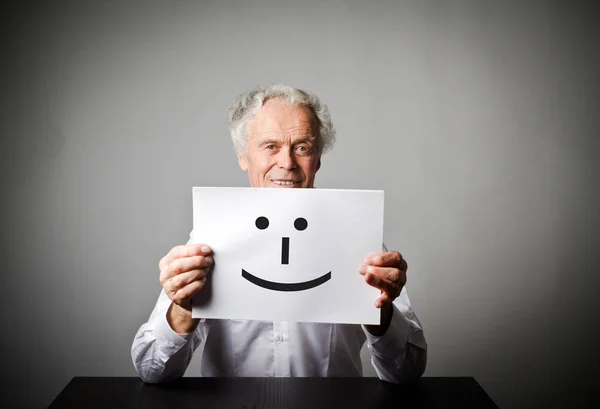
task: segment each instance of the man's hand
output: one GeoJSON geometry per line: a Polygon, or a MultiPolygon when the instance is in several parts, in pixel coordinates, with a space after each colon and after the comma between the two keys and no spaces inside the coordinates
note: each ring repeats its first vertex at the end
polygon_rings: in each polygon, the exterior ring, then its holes
{"type": "Polygon", "coordinates": [[[167,319],[173,330],[179,333],[189,333],[195,328],[199,320],[192,320],[191,315],[192,305],[191,301],[193,296],[201,290],[213,265],[212,250],[205,243],[195,245],[181,245],[175,247],[159,261],[160,277],[160,282],[165,292],[172,302],[167,315],[167,319]]]}
{"type": "Polygon", "coordinates": [[[379,308],[392,303],[399,295],[407,280],[406,275],[408,266],[401,254],[395,251],[381,253],[372,253],[365,259],[364,263],[359,269],[360,274],[364,276],[367,283],[372,286],[377,288],[381,291],[381,295],[376,301],[375,306],[379,308]]]}
{"type": "Polygon", "coordinates": [[[359,269],[359,273],[365,277],[366,283],[381,290],[381,294],[375,302],[375,306],[382,309],[381,318],[381,326],[376,326],[366,325],[367,330],[374,335],[382,335],[388,328],[392,312],[392,303],[400,294],[402,289],[407,282],[406,274],[408,266],[401,254],[395,251],[380,253],[372,253],[365,259],[364,263],[359,269]]]}

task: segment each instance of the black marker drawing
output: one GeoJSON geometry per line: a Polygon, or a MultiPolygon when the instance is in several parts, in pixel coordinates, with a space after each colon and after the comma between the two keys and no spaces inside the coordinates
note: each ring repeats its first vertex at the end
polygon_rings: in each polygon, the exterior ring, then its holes
{"type": "MultiPolygon", "coordinates": [[[[256,285],[270,290],[279,291],[301,291],[310,289],[320,285],[330,280],[331,278],[331,271],[315,279],[303,282],[295,283],[282,283],[265,280],[258,277],[242,269],[242,277],[256,285]]],[[[282,237],[281,260],[281,264],[288,265],[289,263],[289,255],[290,237],[282,237]]],[[[263,230],[267,229],[269,225],[269,221],[265,216],[260,216],[255,220],[255,224],[258,229],[263,230]]],[[[294,222],[294,227],[299,231],[303,231],[308,227],[308,223],[305,218],[299,217],[294,222]]]]}
{"type": "Polygon", "coordinates": [[[282,240],[282,248],[281,263],[284,264],[289,264],[289,237],[283,237],[282,240]]]}
{"type": "Polygon", "coordinates": [[[302,231],[306,229],[308,225],[308,222],[303,218],[297,218],[294,223],[294,226],[297,230],[302,231]]]}
{"type": "Polygon", "coordinates": [[[311,289],[328,281],[331,277],[331,272],[328,273],[316,279],[297,283],[282,283],[265,280],[255,276],[242,269],[242,276],[249,281],[256,285],[270,290],[281,291],[301,291],[311,289]]]}
{"type": "Polygon", "coordinates": [[[256,218],[255,224],[258,229],[262,230],[266,229],[269,225],[269,222],[267,218],[263,216],[256,218]]]}

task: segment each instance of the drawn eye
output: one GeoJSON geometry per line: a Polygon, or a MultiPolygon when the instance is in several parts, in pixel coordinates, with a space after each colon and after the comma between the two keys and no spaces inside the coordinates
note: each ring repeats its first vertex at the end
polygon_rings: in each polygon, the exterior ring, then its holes
{"type": "Polygon", "coordinates": [[[269,225],[269,221],[266,217],[262,216],[261,216],[256,219],[255,224],[258,229],[262,230],[266,229],[269,225]]]}
{"type": "Polygon", "coordinates": [[[302,231],[306,229],[308,225],[308,223],[306,219],[302,218],[297,218],[294,222],[294,226],[297,230],[302,231]]]}

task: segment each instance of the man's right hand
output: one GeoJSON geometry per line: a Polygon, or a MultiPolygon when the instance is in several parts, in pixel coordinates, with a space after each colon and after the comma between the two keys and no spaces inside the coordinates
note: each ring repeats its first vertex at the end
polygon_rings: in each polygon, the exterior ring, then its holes
{"type": "Polygon", "coordinates": [[[189,333],[197,324],[197,320],[192,320],[191,315],[192,305],[191,301],[193,296],[201,290],[213,265],[212,250],[207,244],[195,244],[193,245],[179,245],[170,250],[168,254],[159,261],[160,277],[160,282],[165,292],[172,302],[167,317],[170,325],[177,333],[189,333]]]}

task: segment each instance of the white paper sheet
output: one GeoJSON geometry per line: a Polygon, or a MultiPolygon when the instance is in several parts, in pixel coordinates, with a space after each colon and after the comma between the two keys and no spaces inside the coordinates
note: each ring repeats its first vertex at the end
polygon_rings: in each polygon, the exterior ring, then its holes
{"type": "Polygon", "coordinates": [[[381,292],[367,284],[357,270],[369,253],[382,251],[384,191],[365,190],[236,188],[209,188],[193,187],[193,222],[192,243],[206,243],[213,249],[215,266],[204,287],[194,299],[192,315],[196,318],[205,318],[344,323],[379,324],[380,311],[373,305],[381,292]]]}

